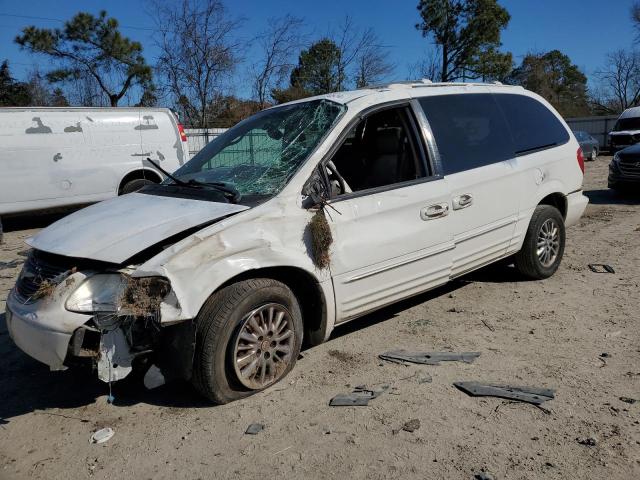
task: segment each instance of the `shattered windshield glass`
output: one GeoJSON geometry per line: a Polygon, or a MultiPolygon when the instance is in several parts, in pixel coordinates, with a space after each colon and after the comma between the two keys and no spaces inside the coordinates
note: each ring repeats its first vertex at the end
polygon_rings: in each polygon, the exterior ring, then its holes
{"type": "MultiPolygon", "coordinates": [[[[308,157],[346,109],[344,105],[326,100],[315,100],[266,110],[251,117],[225,132],[210,143],[173,175],[183,182],[194,181],[206,183],[219,183],[231,186],[242,195],[274,195],[280,191],[298,168],[308,157]]],[[[169,178],[165,183],[173,183],[169,178]]]]}

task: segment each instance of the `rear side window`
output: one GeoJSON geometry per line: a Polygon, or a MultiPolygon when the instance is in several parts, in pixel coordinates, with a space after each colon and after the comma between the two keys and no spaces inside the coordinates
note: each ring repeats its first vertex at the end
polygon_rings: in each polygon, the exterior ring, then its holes
{"type": "Polygon", "coordinates": [[[488,93],[484,94],[444,95],[424,97],[419,100],[433,132],[440,156],[445,175],[451,174],[484,166],[513,158],[514,147],[507,124],[492,95],[488,93]]]}
{"type": "Polygon", "coordinates": [[[521,155],[563,144],[569,141],[569,133],[558,119],[545,105],[533,98],[524,95],[506,94],[495,94],[494,97],[508,120],[513,137],[516,155],[521,155]]]}

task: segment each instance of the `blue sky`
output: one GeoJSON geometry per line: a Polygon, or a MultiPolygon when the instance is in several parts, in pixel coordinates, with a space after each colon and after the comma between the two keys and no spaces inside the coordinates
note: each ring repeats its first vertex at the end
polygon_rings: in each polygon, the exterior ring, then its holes
{"type": "MultiPolygon", "coordinates": [[[[573,62],[590,77],[604,64],[606,52],[631,46],[635,33],[629,19],[629,9],[633,0],[498,0],[511,13],[511,21],[502,36],[504,48],[512,52],[517,64],[526,52],[558,49],[569,55],[573,62]]],[[[289,13],[304,18],[311,35],[319,36],[326,32],[346,14],[351,15],[358,26],[374,28],[384,45],[389,45],[390,58],[396,65],[395,79],[407,78],[410,64],[416,62],[430,47],[428,40],[423,38],[414,26],[419,20],[416,8],[417,0],[324,0],[320,1],[292,0],[226,0],[230,13],[247,19],[240,33],[247,40],[266,27],[268,18],[289,13]]],[[[95,12],[105,9],[124,26],[151,28],[153,24],[147,13],[150,5],[144,0],[112,0],[108,2],[96,0],[31,0],[26,3],[7,0],[0,0],[0,14],[6,14],[63,19],[67,19],[80,10],[95,12]]],[[[8,59],[15,75],[20,78],[40,62],[41,70],[47,71],[48,65],[44,59],[20,51],[12,41],[23,27],[32,24],[43,27],[60,26],[60,22],[0,16],[0,61],[8,59]]],[[[125,34],[143,43],[148,62],[152,63],[157,54],[152,44],[151,32],[147,30],[123,28],[125,34]]],[[[240,82],[236,94],[247,95],[249,90],[240,82]]],[[[243,54],[250,61],[254,53],[250,50],[243,54]]]]}

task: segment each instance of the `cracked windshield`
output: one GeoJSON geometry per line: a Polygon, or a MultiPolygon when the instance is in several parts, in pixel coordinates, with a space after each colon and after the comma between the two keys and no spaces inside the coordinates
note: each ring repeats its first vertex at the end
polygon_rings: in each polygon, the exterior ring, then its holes
{"type": "Polygon", "coordinates": [[[221,135],[210,143],[191,160],[176,172],[175,176],[183,181],[193,180],[205,183],[221,183],[233,188],[243,195],[273,195],[281,190],[295,171],[308,157],[347,107],[327,100],[316,100],[267,110],[259,113],[221,135]]]}

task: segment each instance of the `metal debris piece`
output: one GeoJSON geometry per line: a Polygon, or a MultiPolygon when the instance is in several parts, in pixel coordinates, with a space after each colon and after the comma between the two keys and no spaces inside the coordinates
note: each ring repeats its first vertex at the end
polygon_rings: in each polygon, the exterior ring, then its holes
{"type": "Polygon", "coordinates": [[[339,394],[331,399],[329,405],[332,406],[367,406],[370,400],[372,400],[378,397],[389,389],[389,385],[384,385],[378,390],[367,389],[363,384],[354,388],[353,392],[348,394],[339,394]]]}
{"type": "Polygon", "coordinates": [[[635,399],[628,397],[622,396],[618,398],[623,402],[630,404],[634,404],[639,401],[635,399]]]}
{"type": "Polygon", "coordinates": [[[474,475],[474,480],[495,480],[495,477],[489,473],[487,472],[481,472],[479,473],[474,475]]]}
{"type": "Polygon", "coordinates": [[[264,425],[256,423],[249,425],[245,432],[245,434],[251,435],[255,435],[262,431],[264,429],[264,425]]]}
{"type": "Polygon", "coordinates": [[[596,446],[597,442],[597,440],[593,437],[588,437],[584,438],[575,438],[578,443],[583,445],[593,447],[591,446],[596,446]]]}
{"type": "Polygon", "coordinates": [[[593,272],[596,273],[609,273],[614,274],[615,270],[610,265],[604,264],[588,264],[588,268],[593,272]]]}
{"type": "Polygon", "coordinates": [[[112,438],[115,432],[112,428],[108,427],[95,431],[90,438],[89,443],[100,444],[105,442],[112,438]]]}
{"type": "Polygon", "coordinates": [[[491,396],[513,400],[539,405],[554,398],[554,390],[534,387],[490,384],[485,384],[478,382],[453,382],[455,387],[471,396],[491,396]]]}
{"type": "Polygon", "coordinates": [[[412,419],[406,422],[405,422],[403,426],[402,425],[402,430],[412,433],[420,428],[421,424],[419,419],[412,419]]]}
{"type": "Polygon", "coordinates": [[[144,386],[148,389],[153,389],[161,386],[165,384],[166,380],[160,368],[153,364],[147,371],[143,379],[144,386]]]}
{"type": "Polygon", "coordinates": [[[0,261],[0,270],[9,269],[15,268],[24,263],[24,261],[20,260],[13,260],[8,262],[4,262],[0,261]]]}
{"type": "Polygon", "coordinates": [[[463,352],[459,353],[453,352],[410,352],[403,350],[397,350],[383,353],[379,355],[380,359],[397,363],[407,362],[412,363],[432,365],[438,365],[443,361],[462,361],[466,363],[472,363],[480,354],[480,352],[463,352]]]}

